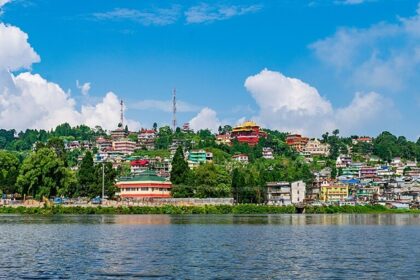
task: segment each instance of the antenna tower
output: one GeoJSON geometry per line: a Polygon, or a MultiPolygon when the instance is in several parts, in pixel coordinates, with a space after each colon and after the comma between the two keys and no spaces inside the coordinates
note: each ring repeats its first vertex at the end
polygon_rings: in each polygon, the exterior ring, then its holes
{"type": "Polygon", "coordinates": [[[120,104],[121,108],[120,106],[120,122],[122,129],[123,127],[124,115],[124,111],[123,104],[124,104],[122,99],[121,98],[120,104]]]}
{"type": "Polygon", "coordinates": [[[172,121],[173,131],[175,132],[177,126],[176,115],[177,108],[176,107],[176,90],[174,87],[173,94],[173,117],[172,121]]]}

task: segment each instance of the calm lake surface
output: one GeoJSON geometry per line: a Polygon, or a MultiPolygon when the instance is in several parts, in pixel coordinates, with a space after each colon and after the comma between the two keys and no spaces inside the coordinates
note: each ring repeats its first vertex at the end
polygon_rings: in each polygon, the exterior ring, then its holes
{"type": "Polygon", "coordinates": [[[72,215],[47,217],[37,216],[0,215],[0,277],[11,279],[131,279],[135,278],[152,279],[347,279],[420,279],[420,215],[412,214],[386,215],[344,215],[200,215],[182,216],[160,215],[104,215],[82,216],[72,215]]]}

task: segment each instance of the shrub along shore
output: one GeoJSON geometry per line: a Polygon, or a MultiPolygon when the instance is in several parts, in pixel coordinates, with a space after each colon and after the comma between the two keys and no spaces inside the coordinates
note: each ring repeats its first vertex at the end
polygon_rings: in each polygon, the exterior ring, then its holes
{"type": "MultiPolygon", "coordinates": [[[[171,214],[175,215],[192,214],[292,214],[297,213],[297,209],[293,206],[285,206],[281,207],[275,206],[248,204],[242,204],[240,205],[216,205],[194,206],[174,206],[170,205],[160,206],[135,206],[105,207],[99,206],[93,207],[69,206],[31,207],[20,206],[16,207],[6,206],[0,207],[0,214],[36,214],[43,215],[66,214],[171,214]]],[[[304,213],[309,214],[337,214],[341,213],[356,214],[378,214],[407,213],[420,214],[420,209],[391,209],[378,205],[366,206],[310,206],[306,207],[304,213]]]]}

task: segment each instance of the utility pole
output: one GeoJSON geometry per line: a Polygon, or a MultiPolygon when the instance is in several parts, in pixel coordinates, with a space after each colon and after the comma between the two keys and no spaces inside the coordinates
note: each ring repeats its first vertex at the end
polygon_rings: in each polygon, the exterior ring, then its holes
{"type": "Polygon", "coordinates": [[[173,108],[173,117],[172,122],[173,130],[175,133],[177,124],[176,117],[176,110],[177,112],[176,103],[176,90],[174,87],[173,92],[173,98],[172,102],[173,108]]]}
{"type": "Polygon", "coordinates": [[[104,192],[105,194],[104,180],[105,178],[104,174],[105,176],[104,167],[104,162],[102,162],[102,200],[104,200],[104,195],[105,197],[104,192]]]}

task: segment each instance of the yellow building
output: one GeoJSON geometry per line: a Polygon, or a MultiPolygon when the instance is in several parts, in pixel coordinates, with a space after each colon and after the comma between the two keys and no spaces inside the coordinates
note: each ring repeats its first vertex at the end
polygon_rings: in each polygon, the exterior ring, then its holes
{"type": "Polygon", "coordinates": [[[322,186],[321,189],[320,196],[320,200],[324,201],[325,202],[339,201],[343,201],[347,198],[349,193],[349,189],[348,186],[344,185],[334,185],[330,186],[322,186]]]}

